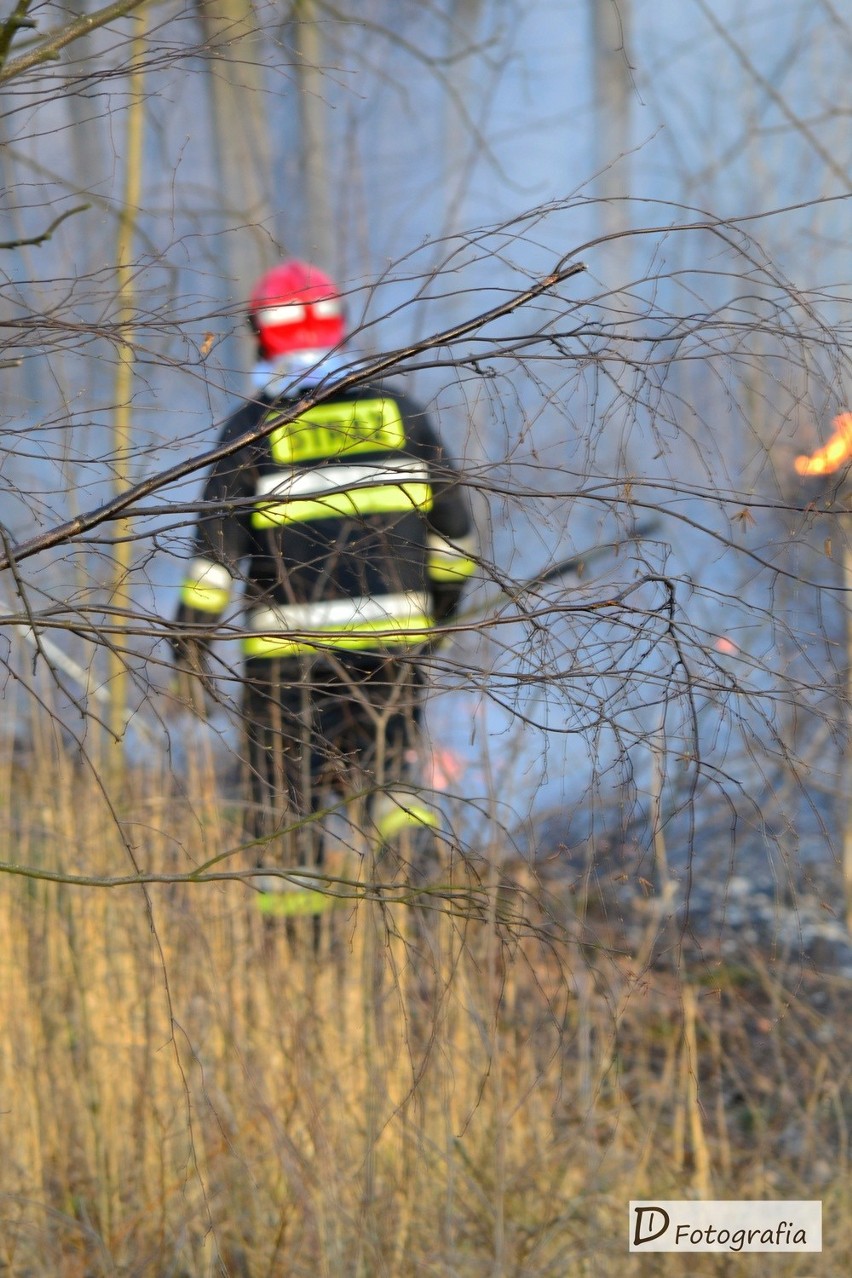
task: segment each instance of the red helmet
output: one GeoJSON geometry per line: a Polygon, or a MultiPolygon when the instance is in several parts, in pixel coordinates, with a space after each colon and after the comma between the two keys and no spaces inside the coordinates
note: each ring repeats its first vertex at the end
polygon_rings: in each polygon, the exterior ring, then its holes
{"type": "Polygon", "coordinates": [[[315,266],[295,260],[277,265],[261,277],[250,296],[249,321],[258,339],[261,357],[267,359],[297,351],[332,348],[343,340],[345,329],[342,304],[335,284],[315,266]]]}

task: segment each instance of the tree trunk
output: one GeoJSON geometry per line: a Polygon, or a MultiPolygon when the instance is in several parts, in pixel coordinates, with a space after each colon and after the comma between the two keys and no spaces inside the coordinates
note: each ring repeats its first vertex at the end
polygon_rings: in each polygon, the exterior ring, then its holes
{"type": "Polygon", "coordinates": [[[844,540],[843,555],[843,580],[846,591],[846,675],[844,711],[845,715],[846,741],[842,777],[842,866],[845,906],[845,916],[848,929],[852,932],[852,541],[848,535],[844,540]]]}
{"type": "Polygon", "coordinates": [[[325,97],[326,88],[323,73],[324,43],[322,29],[315,0],[298,0],[294,14],[301,127],[301,168],[303,184],[304,231],[303,239],[305,255],[322,269],[334,275],[336,271],[336,239],[333,226],[333,212],[329,195],[331,187],[325,97]]]}
{"type": "MultiPolygon", "coordinates": [[[[116,248],[118,346],[114,385],[113,446],[114,492],[121,494],[131,484],[133,367],[134,357],[132,325],[135,305],[135,266],[133,254],[136,220],[141,206],[145,104],[143,60],[146,42],[144,24],[140,17],[132,42],[129,100],[124,149],[125,176],[116,248]]],[[[122,739],[127,719],[127,665],[125,631],[131,608],[130,581],[132,550],[130,517],[122,517],[114,523],[114,546],[111,589],[111,605],[114,633],[108,643],[109,731],[114,740],[122,739]]]]}
{"type": "MultiPolygon", "coordinates": [[[[264,72],[262,30],[251,0],[199,0],[198,13],[208,57],[206,86],[210,101],[215,165],[223,230],[237,232],[223,236],[223,282],[227,303],[239,312],[247,298],[256,279],[278,257],[272,189],[269,123],[273,102],[267,95],[264,72]]],[[[243,370],[252,362],[247,333],[242,341],[231,340],[224,350],[227,367],[243,370]]]]}
{"type": "MultiPolygon", "coordinates": [[[[633,82],[627,49],[631,0],[590,0],[596,132],[595,162],[597,171],[596,189],[601,202],[600,225],[606,234],[622,238],[630,223],[628,199],[631,167],[627,158],[631,144],[631,102],[633,82]]],[[[629,258],[627,240],[617,238],[607,247],[605,280],[613,286],[623,286],[629,258]]]]}

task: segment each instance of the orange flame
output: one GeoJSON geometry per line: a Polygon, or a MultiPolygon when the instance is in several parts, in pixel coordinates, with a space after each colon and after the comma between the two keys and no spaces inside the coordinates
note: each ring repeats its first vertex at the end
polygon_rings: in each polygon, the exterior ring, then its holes
{"type": "Polygon", "coordinates": [[[852,460],[852,412],[844,412],[833,419],[834,433],[824,445],[811,455],[801,455],[796,458],[794,464],[797,473],[804,476],[832,474],[852,460]]]}

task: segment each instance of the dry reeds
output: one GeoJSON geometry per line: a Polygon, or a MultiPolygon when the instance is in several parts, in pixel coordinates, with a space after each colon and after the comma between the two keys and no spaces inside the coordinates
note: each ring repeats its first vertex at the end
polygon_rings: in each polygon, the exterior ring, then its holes
{"type": "MultiPolygon", "coordinates": [[[[71,1278],[96,1275],[404,1277],[412,1275],[552,1277],[682,1273],[682,1257],[627,1255],[627,1201],[641,1196],[821,1197],[825,1205],[825,1249],[817,1272],[839,1274],[851,1237],[840,1206],[849,1189],[850,1029],[839,1017],[849,988],[753,962],[742,969],[711,962],[664,969],[634,966],[639,947],[573,917],[570,898],[542,892],[528,873],[498,875],[456,857],[445,890],[419,910],[369,894],[325,916],[318,946],[309,920],[264,920],[246,880],[97,886],[134,873],[184,876],[220,855],[219,868],[240,869],[239,832],[209,774],[198,774],[191,803],[171,794],[167,778],[133,777],[121,802],[108,804],[94,773],[45,745],[38,774],[4,771],[0,836],[5,871],[0,902],[0,1263],[9,1274],[71,1278]]],[[[693,1256],[691,1273],[754,1273],[748,1258],[693,1256]]],[[[773,1275],[816,1273],[814,1257],[774,1256],[773,1275]]]]}

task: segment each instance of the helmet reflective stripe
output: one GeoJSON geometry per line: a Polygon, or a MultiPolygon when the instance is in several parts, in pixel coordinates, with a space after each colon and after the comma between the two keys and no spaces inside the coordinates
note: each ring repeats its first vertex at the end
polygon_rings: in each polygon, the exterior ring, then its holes
{"type": "Polygon", "coordinates": [[[299,323],[305,319],[307,312],[306,308],[303,304],[293,303],[263,308],[257,312],[256,319],[259,326],[273,326],[299,323]]]}
{"type": "Polygon", "coordinates": [[[398,462],[363,465],[335,465],[304,471],[279,472],[261,477],[258,487],[259,502],[252,516],[252,524],[257,528],[336,517],[428,511],[433,503],[428,467],[418,462],[398,462]]]}
{"type": "Polygon", "coordinates": [[[313,303],[314,311],[318,318],[322,319],[339,318],[342,314],[342,306],[338,297],[328,297],[320,299],[313,303]]]}
{"type": "Polygon", "coordinates": [[[430,534],[427,541],[428,555],[428,574],[433,581],[448,582],[461,582],[467,580],[476,570],[478,565],[473,556],[479,547],[475,533],[452,541],[437,534],[430,534]]]}
{"type": "Polygon", "coordinates": [[[212,614],[221,612],[227,605],[231,594],[232,578],[228,570],[223,565],[198,557],[191,562],[181,590],[181,601],[188,606],[212,614]]]}

